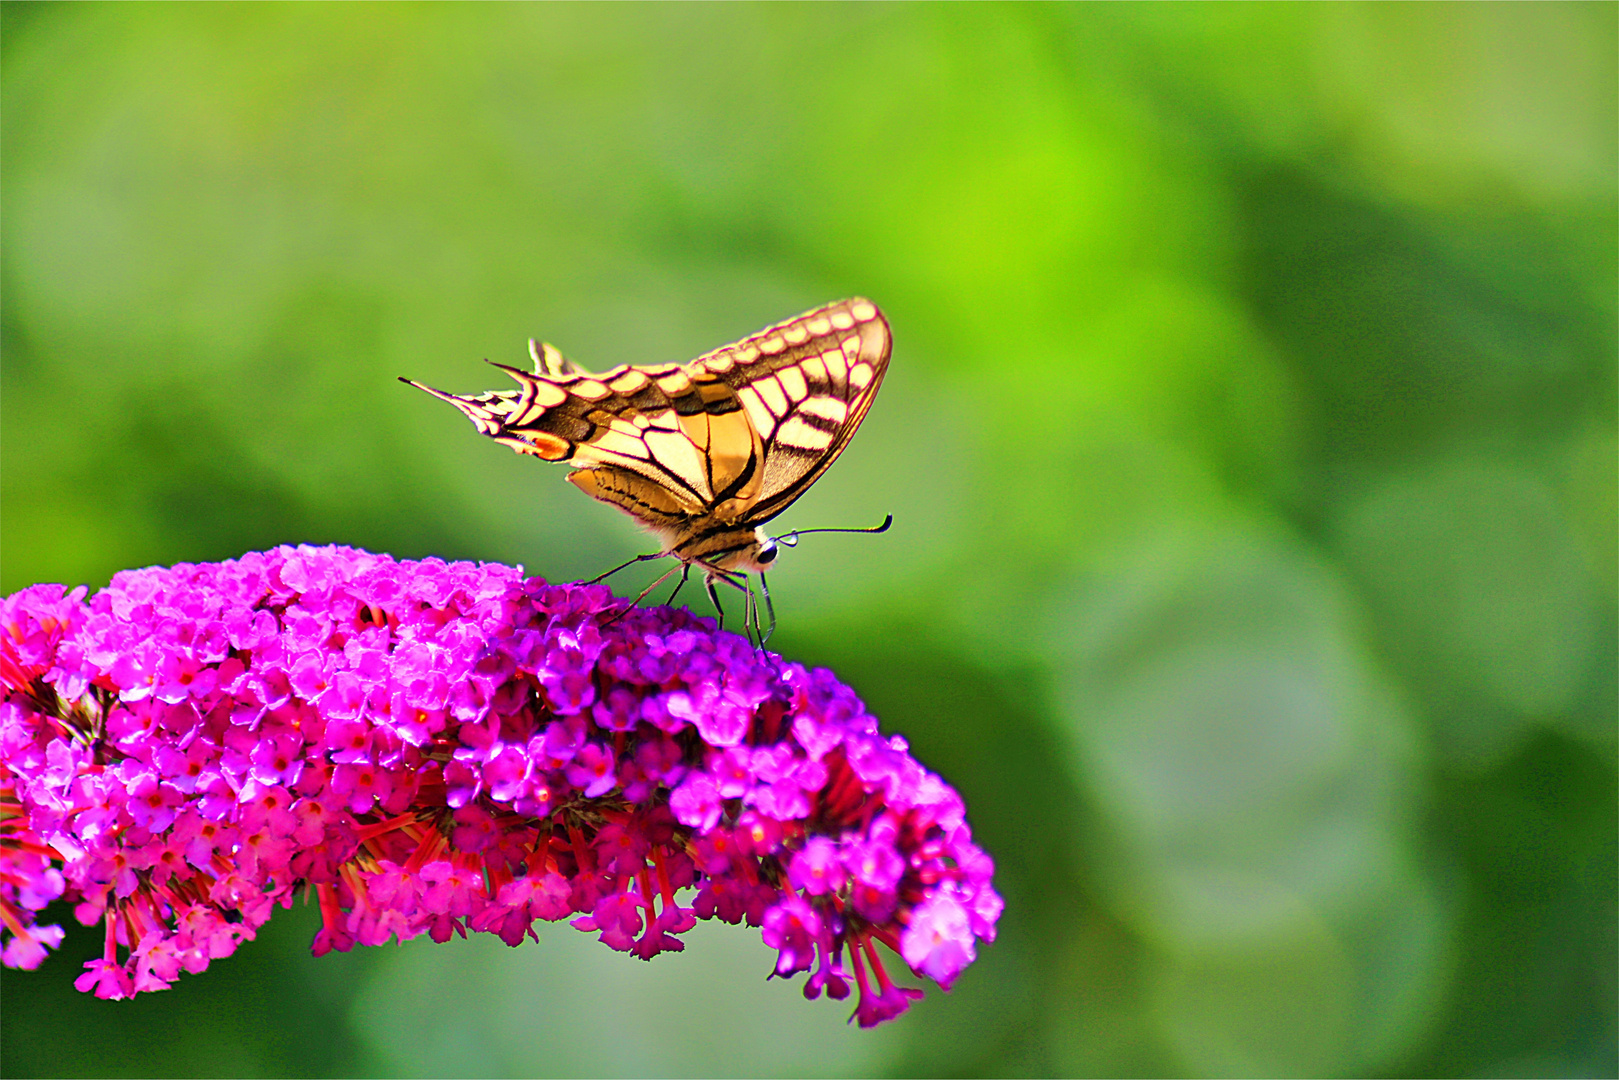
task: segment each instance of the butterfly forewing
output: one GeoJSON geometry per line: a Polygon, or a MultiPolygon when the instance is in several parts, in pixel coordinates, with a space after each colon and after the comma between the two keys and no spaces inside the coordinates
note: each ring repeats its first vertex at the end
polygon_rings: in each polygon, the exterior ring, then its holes
{"type": "Polygon", "coordinates": [[[783,511],[834,461],[863,419],[885,374],[892,345],[887,325],[871,302],[856,298],[812,311],[693,361],[718,374],[733,386],[766,446],[761,491],[745,517],[751,523],[763,523],[783,511]]]}
{"type": "Polygon", "coordinates": [[[531,342],[535,373],[505,367],[519,388],[464,398],[420,387],[458,407],[484,433],[520,452],[576,466],[569,479],[591,496],[618,506],[664,537],[666,549],[687,558],[681,548],[709,534],[759,525],[785,510],[837,457],[864,417],[885,374],[891,346],[887,324],[873,303],[857,298],[816,309],[711,352],[687,364],[625,365],[593,376],[549,346],[531,342]]]}

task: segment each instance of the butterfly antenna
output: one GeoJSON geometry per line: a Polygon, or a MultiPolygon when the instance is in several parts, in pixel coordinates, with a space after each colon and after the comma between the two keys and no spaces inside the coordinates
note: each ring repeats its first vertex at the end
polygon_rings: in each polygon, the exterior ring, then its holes
{"type": "Polygon", "coordinates": [[[880,525],[868,528],[826,528],[802,530],[795,530],[782,536],[773,538],[777,543],[790,547],[795,547],[800,536],[818,533],[843,533],[878,534],[886,532],[890,527],[893,521],[892,515],[888,514],[880,525]]]}

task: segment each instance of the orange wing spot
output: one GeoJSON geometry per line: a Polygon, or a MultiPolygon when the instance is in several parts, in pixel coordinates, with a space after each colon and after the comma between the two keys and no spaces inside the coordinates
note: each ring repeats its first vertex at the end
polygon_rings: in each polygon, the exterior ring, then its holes
{"type": "Polygon", "coordinates": [[[531,432],[524,436],[532,448],[529,452],[545,460],[554,461],[563,459],[568,455],[571,445],[568,441],[546,432],[531,432]]]}

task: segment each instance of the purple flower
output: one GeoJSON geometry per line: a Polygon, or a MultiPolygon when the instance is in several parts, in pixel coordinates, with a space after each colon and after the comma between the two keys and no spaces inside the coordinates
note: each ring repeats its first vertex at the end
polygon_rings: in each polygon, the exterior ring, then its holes
{"type": "Polygon", "coordinates": [[[775,974],[786,976],[807,969],[812,965],[818,948],[827,937],[818,908],[790,891],[783,901],[771,907],[764,917],[763,938],[767,945],[779,951],[775,974]]]}
{"type": "Polygon", "coordinates": [[[781,977],[807,970],[805,996],[839,999],[860,988],[854,1019],[866,1027],[901,1013],[921,992],[894,985],[879,962],[877,942],[946,989],[993,934],[1001,909],[989,858],[972,843],[960,796],[911,757],[903,739],[883,737],[857,697],[827,672],[787,663],[682,610],[627,608],[600,585],[550,585],[505,566],[392,559],[346,548],[282,548],[229,562],[123,572],[98,594],[37,585],[0,602],[0,963],[33,969],[62,941],[61,928],[36,922],[46,905],[66,899],[83,922],[105,921],[107,950],[75,984],[106,998],[162,988],[236,949],[300,889],[314,891],[323,917],[314,953],[399,939],[494,933],[513,946],[534,935],[533,922],[564,920],[641,959],[684,948],[681,935],[703,917],[760,927],[781,977]]]}
{"type": "Polygon", "coordinates": [[[696,772],[670,794],[670,806],[680,823],[695,829],[701,836],[711,833],[719,822],[724,811],[724,801],[714,779],[706,773],[696,772]]]}
{"type": "Polygon", "coordinates": [[[843,888],[846,874],[840,859],[838,844],[825,836],[812,836],[806,842],[804,848],[793,855],[789,865],[789,879],[793,886],[815,897],[838,893],[843,888]]]}
{"type": "Polygon", "coordinates": [[[901,935],[901,955],[912,968],[948,989],[964,967],[975,959],[974,938],[966,909],[951,891],[940,890],[927,898],[913,910],[909,924],[901,935]]]}

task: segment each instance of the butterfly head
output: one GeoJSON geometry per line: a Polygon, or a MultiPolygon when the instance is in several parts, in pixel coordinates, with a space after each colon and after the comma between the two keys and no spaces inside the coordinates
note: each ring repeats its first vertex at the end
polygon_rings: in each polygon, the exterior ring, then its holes
{"type": "Polygon", "coordinates": [[[780,540],[769,536],[762,527],[737,526],[719,528],[697,535],[687,542],[675,544],[666,551],[686,563],[696,563],[713,570],[740,573],[761,573],[770,569],[779,553],[780,540]]]}
{"type": "Polygon", "coordinates": [[[780,539],[771,537],[761,526],[746,532],[739,531],[740,546],[723,563],[724,569],[746,573],[762,573],[771,569],[780,551],[780,539]]]}
{"type": "Polygon", "coordinates": [[[780,543],[778,539],[768,536],[761,525],[756,531],[756,540],[755,549],[752,555],[752,560],[758,567],[761,572],[771,567],[779,554],[780,543]]]}

